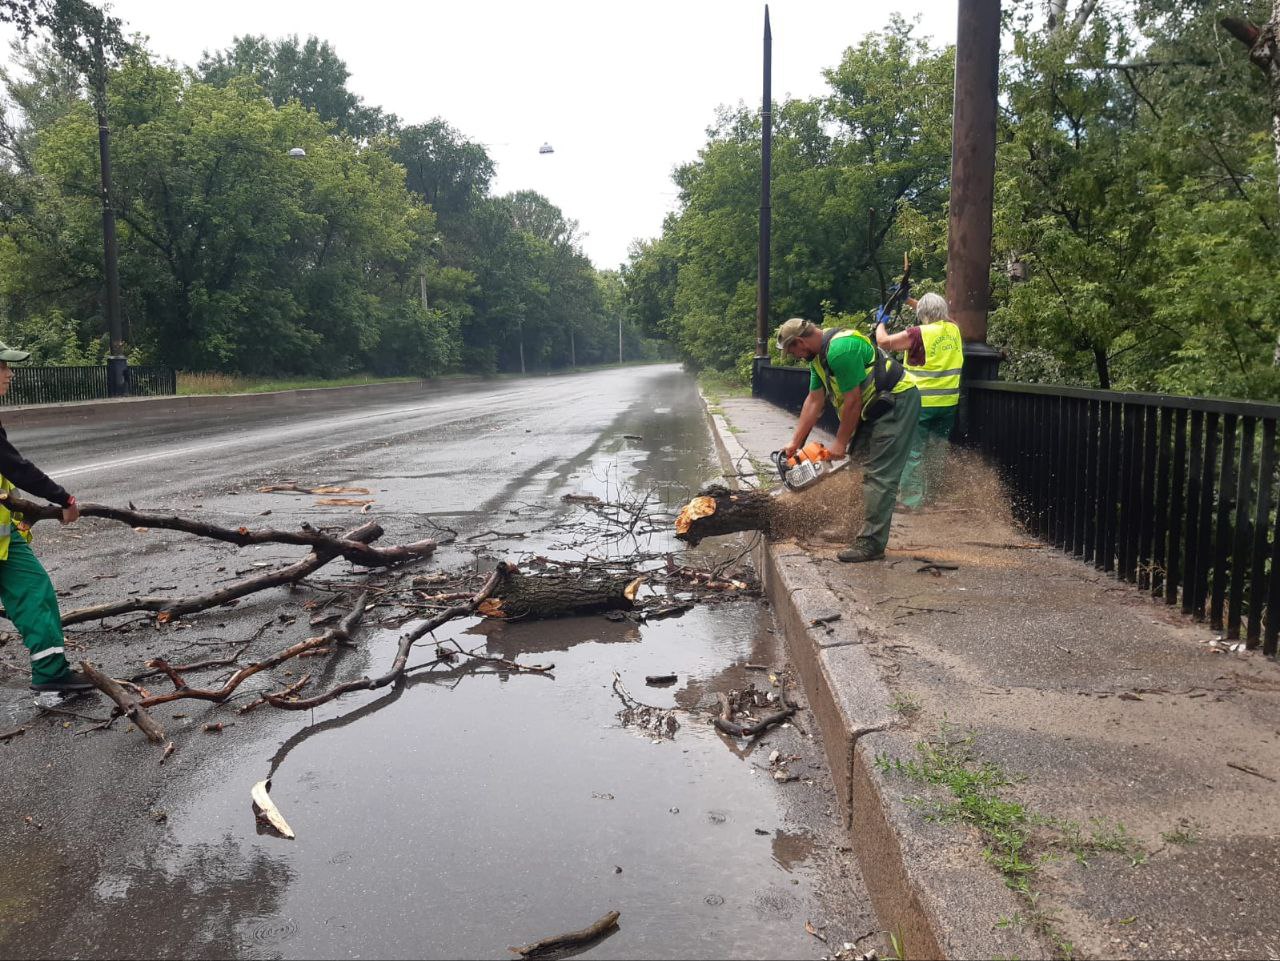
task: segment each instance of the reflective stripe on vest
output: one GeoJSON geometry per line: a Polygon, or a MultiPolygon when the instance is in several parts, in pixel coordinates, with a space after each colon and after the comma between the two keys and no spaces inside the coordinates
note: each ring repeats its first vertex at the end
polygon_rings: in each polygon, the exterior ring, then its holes
{"type": "Polygon", "coordinates": [[[949,321],[939,321],[921,326],[920,330],[925,353],[925,364],[920,366],[904,365],[908,376],[919,389],[922,407],[942,408],[958,404],[963,360],[962,338],[957,325],[949,321]]]}
{"type": "MultiPolygon", "coordinates": [[[[831,339],[830,344],[841,338],[851,336],[859,337],[873,347],[873,361],[865,368],[866,374],[860,385],[862,389],[861,400],[864,413],[877,394],[875,383],[875,347],[867,336],[859,331],[848,329],[835,334],[831,339]]],[[[843,416],[844,389],[840,386],[833,371],[828,378],[827,365],[818,357],[811,362],[811,367],[816,373],[824,387],[825,392],[836,410],[838,418],[843,416]]],[[[903,377],[893,389],[892,393],[897,393],[910,387],[912,383],[907,377],[903,377]]],[[[886,363],[893,365],[898,363],[890,356],[886,363]]]]}

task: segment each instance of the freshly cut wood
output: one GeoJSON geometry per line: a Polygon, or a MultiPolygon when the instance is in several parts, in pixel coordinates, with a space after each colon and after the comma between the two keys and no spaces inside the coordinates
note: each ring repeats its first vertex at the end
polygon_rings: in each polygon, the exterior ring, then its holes
{"type": "Polygon", "coordinates": [[[269,793],[271,785],[270,779],[255,783],[251,790],[251,796],[255,810],[260,819],[265,820],[270,826],[287,839],[295,839],[295,834],[271,798],[269,793]]]}
{"type": "Polygon", "coordinates": [[[512,565],[502,561],[497,567],[498,580],[489,597],[479,605],[476,612],[490,618],[518,620],[529,620],[583,615],[613,610],[633,609],[636,596],[645,578],[590,571],[561,574],[525,575],[512,565]]]}
{"type": "Polygon", "coordinates": [[[767,492],[755,490],[731,490],[720,485],[709,485],[685,505],[675,522],[676,536],[694,547],[704,538],[743,531],[754,530],[768,534],[773,533],[779,519],[779,500],[767,492]]]}
{"type": "Polygon", "coordinates": [[[526,958],[538,958],[576,947],[580,947],[590,943],[616,927],[621,913],[613,909],[587,928],[580,930],[550,937],[519,947],[508,948],[511,952],[526,958]]]}
{"type": "Polygon", "coordinates": [[[122,713],[126,716],[154,743],[164,743],[165,739],[164,731],[150,716],[142,705],[119,683],[103,673],[88,661],[81,661],[80,667],[87,678],[118,705],[122,713]]]}

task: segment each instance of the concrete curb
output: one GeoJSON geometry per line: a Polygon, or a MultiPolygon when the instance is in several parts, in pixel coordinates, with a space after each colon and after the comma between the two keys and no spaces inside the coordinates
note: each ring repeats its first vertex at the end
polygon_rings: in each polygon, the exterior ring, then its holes
{"type": "MultiPolygon", "coordinates": [[[[296,409],[313,407],[317,401],[336,399],[346,395],[384,398],[391,401],[410,398],[444,388],[444,382],[415,381],[322,388],[314,388],[246,394],[163,396],[0,408],[0,420],[8,427],[52,426],[93,421],[126,420],[144,413],[171,413],[183,410],[236,412],[256,408],[296,409]]],[[[463,381],[449,380],[448,386],[472,382],[470,377],[463,381]]]]}
{"type": "MultiPolygon", "coordinates": [[[[996,874],[974,864],[954,826],[930,822],[907,799],[907,793],[875,764],[878,756],[912,758],[916,737],[894,729],[897,719],[893,696],[860,636],[847,601],[829,588],[811,554],[792,543],[772,543],[760,537],[754,559],[766,593],[775,610],[810,707],[820,727],[835,790],[873,904],[883,925],[899,939],[903,958],[1044,957],[1042,945],[1013,926],[1006,930],[986,929],[987,920],[975,928],[974,918],[1014,917],[1021,905],[996,874]]],[[[735,463],[750,464],[750,458],[733,437],[723,417],[712,414],[708,406],[707,415],[724,469],[733,481],[735,463]]]]}
{"type": "Polygon", "coordinates": [[[717,449],[728,486],[734,490],[741,487],[758,488],[764,485],[748,452],[738,443],[725,417],[721,414],[713,411],[714,405],[699,387],[699,392],[717,449]]]}

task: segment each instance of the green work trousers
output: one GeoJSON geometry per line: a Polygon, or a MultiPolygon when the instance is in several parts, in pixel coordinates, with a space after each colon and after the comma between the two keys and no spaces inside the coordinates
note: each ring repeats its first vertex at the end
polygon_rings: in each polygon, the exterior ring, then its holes
{"type": "Polygon", "coordinates": [[[909,508],[917,508],[936,499],[942,476],[949,439],[956,419],[957,405],[942,407],[921,407],[906,463],[902,473],[899,501],[909,508]]]}
{"type": "Polygon", "coordinates": [[[8,558],[0,563],[0,598],[7,616],[21,636],[31,655],[32,683],[44,683],[56,679],[70,669],[64,651],[64,642],[57,596],[48,574],[26,541],[15,533],[10,540],[8,558]]]}
{"type": "Polygon", "coordinates": [[[867,455],[863,476],[864,525],[856,543],[870,547],[876,552],[883,552],[888,542],[892,516],[896,504],[900,480],[910,448],[920,410],[919,390],[913,388],[894,395],[895,403],[893,409],[871,424],[867,441],[867,455]]]}

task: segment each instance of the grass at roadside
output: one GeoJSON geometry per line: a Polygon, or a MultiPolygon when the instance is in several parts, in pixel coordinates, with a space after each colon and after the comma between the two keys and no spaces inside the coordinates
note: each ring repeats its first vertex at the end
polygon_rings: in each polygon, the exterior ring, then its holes
{"type": "Polygon", "coordinates": [[[1062,935],[1056,915],[1038,907],[1037,872],[1043,863],[1061,858],[1060,849],[1069,852],[1084,868],[1104,852],[1119,855],[1135,866],[1142,864],[1149,854],[1121,823],[1095,819],[1086,825],[1038,814],[1005,793],[1015,783],[998,765],[977,756],[973,731],[961,733],[952,724],[944,723],[936,736],[916,744],[916,758],[904,760],[881,754],[875,760],[881,770],[920,784],[941,787],[950,793],[950,799],[931,801],[921,797],[907,798],[931,820],[961,822],[976,830],[982,839],[984,859],[999,871],[1006,885],[1021,897],[1029,912],[995,922],[997,927],[1029,927],[1052,942],[1057,956],[1066,959],[1075,957],[1075,947],[1062,935]]]}
{"type": "Polygon", "coordinates": [[[220,373],[194,373],[178,372],[177,391],[178,395],[256,393],[289,390],[417,381],[417,377],[376,377],[368,375],[356,375],[334,379],[312,378],[247,377],[220,373]]]}
{"type": "Polygon", "coordinates": [[[750,396],[751,386],[749,382],[744,381],[732,372],[722,372],[710,370],[703,370],[697,374],[698,383],[703,393],[713,405],[718,405],[725,397],[743,397],[750,396]]]}

